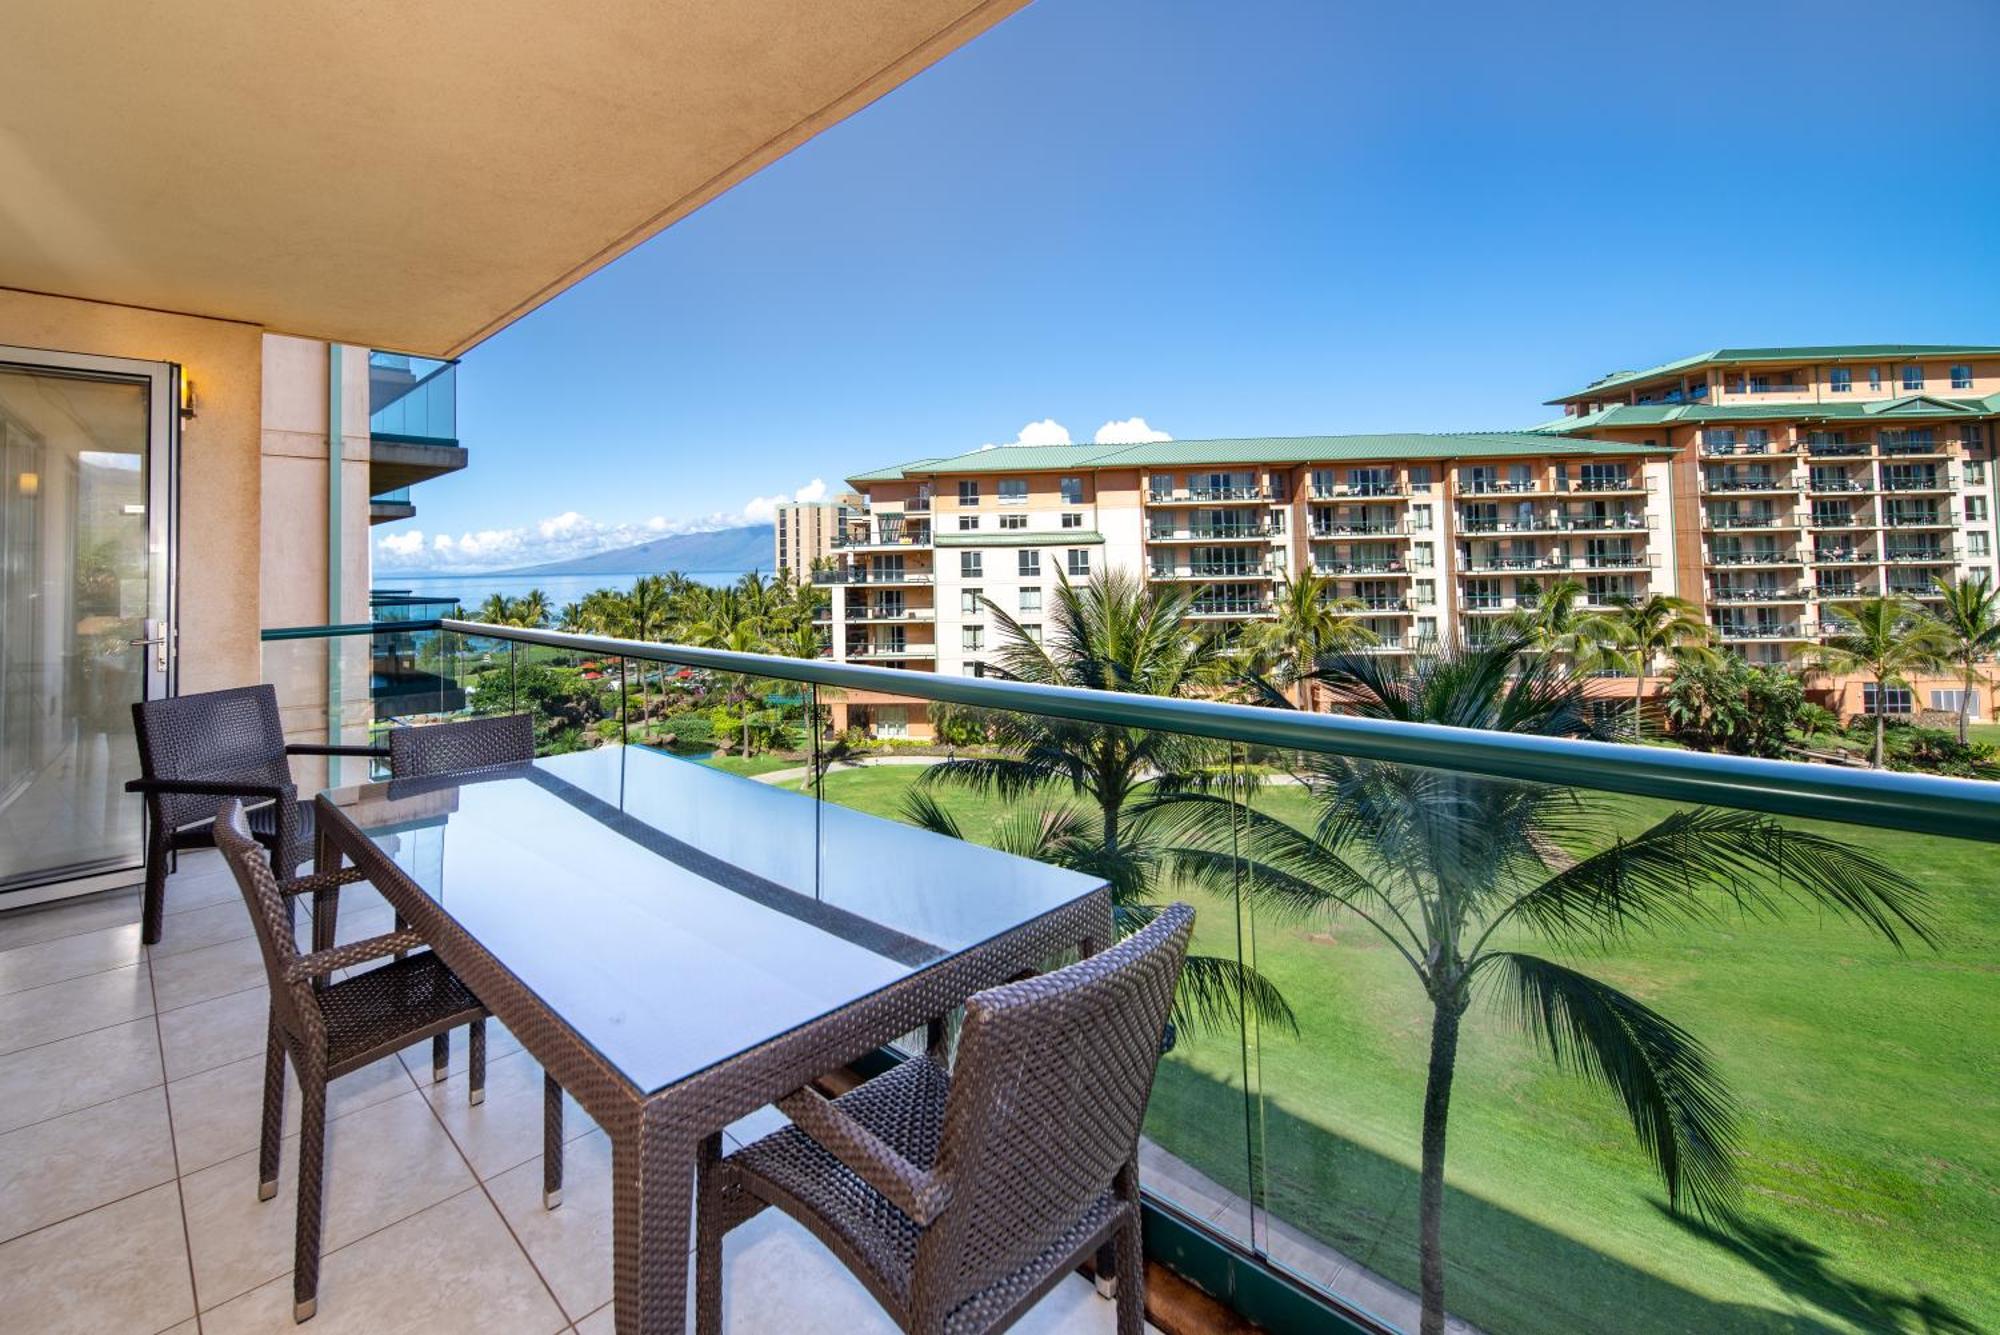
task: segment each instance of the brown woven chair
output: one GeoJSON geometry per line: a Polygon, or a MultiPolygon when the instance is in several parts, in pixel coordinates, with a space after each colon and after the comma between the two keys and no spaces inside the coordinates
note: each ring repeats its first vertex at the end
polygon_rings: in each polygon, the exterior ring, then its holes
{"type": "MultiPolygon", "coordinates": [[[[294,1320],[302,1323],[315,1313],[322,1219],[327,1083],[397,1053],[408,1045],[464,1024],[470,1027],[469,1080],[472,1103],[484,1101],[486,1009],[434,952],[403,954],[426,944],[419,933],[403,930],[303,955],[297,949],[294,904],[299,894],[319,894],[362,878],[354,868],[279,881],[262,855],[238,798],[229,798],[214,815],[213,834],[248,905],[268,974],[270,1008],[258,1174],[258,1198],[270,1201],[277,1193],[283,1133],[284,1069],[289,1056],[301,1089],[302,1111],[294,1276],[294,1320]],[[327,981],[338,970],[393,955],[394,961],[337,981],[327,981]]],[[[560,1099],[554,1105],[557,1122],[544,1136],[560,1146],[560,1099]]]]}
{"type": "Polygon", "coordinates": [[[1139,1335],[1145,1313],[1136,1148],[1194,915],[1177,903],[1118,946],[1056,972],[982,992],[967,1002],[954,1073],[918,1056],[830,1101],[807,1087],[778,1102],[794,1124],[717,1161],[711,1141],[699,1172],[696,1273],[697,1335],[721,1330],[721,1244],[728,1229],[775,1205],[807,1227],[842,1259],[904,1330],[929,1335],[966,1335],[1005,1329],[1099,1247],[1115,1240],[1119,1335],[1139,1335]]]}
{"type": "Polygon", "coordinates": [[[311,855],[314,830],[312,805],[299,802],[288,759],[295,755],[385,756],[381,748],[285,743],[274,686],[266,684],[139,702],[132,706],[142,777],[126,784],[127,791],[144,794],[148,814],[141,940],[155,945],[162,937],[165,886],[171,857],[180,850],[214,846],[211,825],[218,798],[231,797],[261,803],[248,812],[248,827],[254,839],[267,848],[280,877],[288,877],[311,855]]]}
{"type": "Polygon", "coordinates": [[[532,762],[535,745],[532,714],[521,713],[486,717],[457,722],[392,729],[388,737],[391,776],[398,779],[441,775],[532,762]]]}

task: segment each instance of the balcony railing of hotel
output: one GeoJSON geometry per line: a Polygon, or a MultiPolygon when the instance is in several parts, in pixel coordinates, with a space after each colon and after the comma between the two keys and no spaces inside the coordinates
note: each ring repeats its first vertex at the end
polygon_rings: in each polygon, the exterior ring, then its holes
{"type": "Polygon", "coordinates": [[[1749,623],[1726,621],[1717,621],[1714,625],[1719,638],[1726,640],[1770,640],[1807,638],[1799,622],[1769,623],[1749,623]]]}
{"type": "Polygon", "coordinates": [[[456,441],[456,362],[375,351],[369,355],[370,389],[370,430],[372,435],[414,441],[456,441]]]}
{"type": "MultiPolygon", "coordinates": [[[[669,745],[694,692],[744,684],[766,710],[759,731],[809,758],[772,786],[800,800],[868,805],[883,773],[817,763],[841,701],[882,696],[1053,723],[1051,733],[1168,739],[1201,782],[1136,826],[1153,870],[1128,907],[1187,898],[1199,909],[1195,952],[1265,978],[1285,1005],[1241,1014],[1225,984],[1220,1007],[1182,1016],[1152,1094],[1141,1158],[1149,1251],[1271,1332],[1417,1329],[1422,1092],[1434,1010],[1417,975],[1427,957],[1419,848],[1450,848],[1444,874],[1463,878],[1461,951],[1494,913],[1549,875],[1575,892],[1511,918],[1485,968],[1496,991],[1466,1012],[1451,1100],[1442,1256],[1450,1314],[1489,1335],[1784,1327],[1967,1330],[1996,1324],[1977,1266],[1997,1168],[1973,1130],[2000,1121],[2000,1087],[1960,1047],[1985,1043],[1994,955],[1983,921],[2000,830],[2000,784],[1445,727],[504,628],[452,620],[266,632],[264,676],[278,685],[293,734],[358,735],[470,713],[532,712],[541,750],[669,745]],[[1705,1048],[1704,1091],[1727,1085],[1734,1150],[1713,1160],[1748,1185],[1738,1209],[1674,1212],[1616,1097],[1588,1081],[1566,1081],[1536,1048],[1535,1014],[1565,1025],[1562,997],[1605,1003],[1592,978],[1638,995],[1645,1024],[1683,1025],[1705,1048]],[[1714,843],[1722,822],[1754,818],[1871,854],[1869,877],[1908,878],[1921,939],[1893,916],[1827,912],[1830,898],[1796,900],[1800,862],[1775,852],[1767,882],[1714,843]],[[1585,896],[1590,855],[1643,837],[1671,812],[1693,823],[1681,837],[1650,836],[1665,856],[1709,861],[1654,878],[1674,907],[1642,932],[1626,933],[1627,886],[1585,896]],[[327,688],[383,634],[408,635],[410,665],[439,684],[428,697],[380,703],[327,688]],[[1357,900],[1360,918],[1305,907],[1349,881],[1410,913],[1406,929],[1357,900]],[[1344,772],[1367,799],[1421,802],[1374,834],[1331,785],[1344,772]],[[1469,855],[1465,839],[1497,839],[1490,856],[1469,855]],[[1542,811],[1554,824],[1497,827],[1542,811]]],[[[929,780],[977,838],[1006,803],[938,774],[929,780]]],[[[1724,623],[1733,638],[1772,639],[1795,624],[1724,623]]],[[[1062,782],[1024,800],[1097,808],[1062,782]]],[[[1587,1028],[1563,1028],[1559,1049],[1589,1066],[1587,1028]]],[[[346,760],[334,783],[363,779],[362,761],[346,760]]],[[[1209,606],[1262,611],[1254,600],[1209,599],[1209,606]]],[[[1127,825],[1161,795],[1133,796],[1127,825]]],[[[1399,634],[1371,652],[1402,653],[1399,634]]]]}
{"type": "Polygon", "coordinates": [[[1411,488],[1405,484],[1397,482],[1362,482],[1358,483],[1338,483],[1330,485],[1312,485],[1309,491],[1310,499],[1318,501],[1328,501],[1353,498],[1387,498],[1404,496],[1410,494],[1411,488]]]}
{"type": "Polygon", "coordinates": [[[1460,515],[1459,530],[1469,533],[1631,531],[1657,529],[1658,517],[1651,515],[1624,514],[1608,516],[1545,515],[1526,519],[1460,515]]]}
{"type": "Polygon", "coordinates": [[[1745,551],[1724,549],[1710,553],[1707,564],[1720,567],[1801,564],[1801,557],[1796,551],[1787,549],[1761,549],[1745,551]]]}
{"type": "Polygon", "coordinates": [[[1272,603],[1266,598],[1239,596],[1199,596],[1191,602],[1189,609],[1190,615],[1201,617],[1265,616],[1272,612],[1272,603]]]}
{"type": "Polygon", "coordinates": [[[1148,539],[1154,541],[1205,540],[1231,541],[1270,536],[1276,532],[1273,526],[1265,522],[1252,523],[1179,527],[1156,525],[1148,530],[1148,539]]]}
{"type": "Polygon", "coordinates": [[[1411,567],[1400,559],[1324,560],[1317,559],[1312,562],[1312,570],[1317,574],[1328,575],[1381,574],[1396,574],[1407,573],[1411,567]]]}
{"type": "Polygon", "coordinates": [[[1399,535],[1409,532],[1407,523],[1403,521],[1324,522],[1314,521],[1309,528],[1309,536],[1314,540],[1332,539],[1351,536],[1399,535]]]}
{"type": "Polygon", "coordinates": [[[1802,382],[1752,379],[1724,382],[1724,393],[1764,394],[1800,394],[1810,392],[1812,385],[1802,382]]]}
{"type": "Polygon", "coordinates": [[[1875,490],[1872,478],[1857,478],[1843,474],[1839,475],[1815,474],[1808,479],[1805,489],[1811,492],[1838,493],[1860,493],[1875,490]]]}
{"type": "Polygon", "coordinates": [[[839,548],[882,546],[929,546],[932,542],[932,532],[928,525],[911,528],[885,527],[872,533],[865,531],[852,531],[835,534],[830,545],[839,548]]]}
{"type": "Polygon", "coordinates": [[[1741,587],[1717,586],[1710,595],[1710,601],[1717,603],[1749,602],[1756,603],[1784,603],[1813,601],[1815,594],[1811,589],[1762,586],[1741,587]]]}
{"type": "Polygon", "coordinates": [[[1178,489],[1166,488],[1149,489],[1146,495],[1147,503],[1154,504],[1238,502],[1270,501],[1276,498],[1268,487],[1254,486],[1192,487],[1178,489]]]}
{"type": "Polygon", "coordinates": [[[859,605],[846,608],[846,617],[851,620],[890,621],[923,621],[935,619],[936,609],[929,606],[917,607],[875,606],[859,605]]]}
{"type": "Polygon", "coordinates": [[[814,571],[812,578],[816,584],[932,584],[935,576],[929,571],[910,572],[902,571],[873,571],[864,567],[855,567],[814,571]]]}

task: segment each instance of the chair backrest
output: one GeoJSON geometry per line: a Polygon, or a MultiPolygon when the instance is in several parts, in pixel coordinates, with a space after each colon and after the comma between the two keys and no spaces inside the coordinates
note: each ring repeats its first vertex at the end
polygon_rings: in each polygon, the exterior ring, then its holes
{"type": "MultiPolygon", "coordinates": [[[[274,685],[264,684],[143,701],[132,706],[142,777],[158,779],[208,779],[290,786],[291,776],[274,685]]],[[[195,794],[154,795],[156,819],[169,830],[213,817],[216,798],[195,794]]]]}
{"type": "Polygon", "coordinates": [[[391,729],[389,734],[390,770],[394,778],[424,777],[532,762],[535,744],[532,716],[524,712],[441,724],[391,729]]]}
{"type": "Polygon", "coordinates": [[[286,982],[286,973],[300,959],[293,913],[264,852],[250,832],[239,799],[225,799],[215,813],[214,838],[245,899],[264,961],[274,1012],[283,1028],[302,1038],[323,1034],[323,1023],[311,980],[286,982]]]}
{"type": "Polygon", "coordinates": [[[919,1243],[919,1288],[948,1307],[1025,1266],[1058,1240],[1134,1156],[1194,918],[1193,908],[1175,903],[1142,930],[1110,949],[1055,972],[980,993],[968,1001],[937,1165],[952,1187],[948,1210],[919,1243]]]}

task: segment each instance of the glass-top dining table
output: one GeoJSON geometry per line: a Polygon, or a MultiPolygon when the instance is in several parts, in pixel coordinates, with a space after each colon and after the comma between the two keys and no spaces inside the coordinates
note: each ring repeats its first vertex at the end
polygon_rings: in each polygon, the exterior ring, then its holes
{"type": "MultiPolygon", "coordinates": [[[[318,869],[354,864],[608,1135],[613,1147],[615,1328],[623,1335],[685,1330],[689,1212],[697,1165],[714,1160],[727,1124],[946,1015],[975,992],[1111,940],[1110,890],[1099,880],[855,811],[645,748],[612,746],[451,777],[369,783],[318,796],[318,869]]],[[[334,930],[335,904],[315,909],[315,932],[334,930]]]]}

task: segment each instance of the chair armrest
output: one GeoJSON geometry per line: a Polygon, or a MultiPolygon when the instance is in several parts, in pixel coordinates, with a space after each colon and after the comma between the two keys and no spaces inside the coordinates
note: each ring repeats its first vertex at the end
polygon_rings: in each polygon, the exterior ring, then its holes
{"type": "Polygon", "coordinates": [[[350,745],[298,744],[287,744],[285,750],[287,755],[350,756],[358,757],[388,758],[390,753],[388,748],[350,745]]]}
{"type": "Polygon", "coordinates": [[[390,933],[303,955],[285,970],[285,982],[294,983],[329,974],[341,968],[427,945],[426,939],[418,932],[406,930],[390,933]]]}
{"type": "Polygon", "coordinates": [[[776,1105],[799,1128],[923,1228],[936,1220],[949,1202],[950,1186],[934,1171],[923,1171],[899,1154],[858,1121],[816,1091],[806,1086],[776,1101],[776,1105]]]}
{"type": "Polygon", "coordinates": [[[170,794],[257,798],[282,801],[296,792],[289,786],[232,782],[227,780],[138,778],[127,781],[123,788],[126,792],[145,794],[170,794]]]}
{"type": "Polygon", "coordinates": [[[329,872],[313,873],[281,881],[279,885],[280,892],[287,896],[318,893],[367,879],[365,873],[357,867],[348,867],[329,872]]]}

